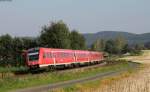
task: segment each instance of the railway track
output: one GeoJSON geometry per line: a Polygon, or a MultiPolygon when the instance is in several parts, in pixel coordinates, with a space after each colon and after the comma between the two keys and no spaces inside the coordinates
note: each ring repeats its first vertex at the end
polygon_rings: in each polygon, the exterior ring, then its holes
{"type": "Polygon", "coordinates": [[[51,72],[56,73],[54,72],[59,73],[70,72],[75,71],[82,70],[86,69],[84,70],[89,69],[101,67],[107,65],[107,63],[106,62],[102,62],[98,64],[88,65],[86,65],[78,67],[70,68],[61,69],[57,69],[52,71],[43,71],[32,73],[22,74],[18,74],[13,77],[16,78],[20,78],[25,77],[32,74],[32,76],[39,76],[45,74],[43,75],[48,75],[46,74],[51,72]]]}
{"type": "Polygon", "coordinates": [[[21,78],[25,78],[29,76],[31,76],[35,77],[33,76],[37,77],[35,76],[48,75],[50,73],[60,73],[69,72],[82,70],[86,69],[90,69],[99,67],[103,66],[107,64],[106,62],[102,62],[98,64],[88,65],[84,66],[86,65],[83,66],[71,68],[58,69],[51,71],[47,71],[43,70],[45,71],[41,71],[34,73],[29,72],[22,74],[23,73],[11,74],[7,74],[2,78],[6,78],[4,77],[8,78],[11,77],[9,78],[16,79],[21,78]]]}
{"type": "MultiPolygon", "coordinates": [[[[55,83],[47,85],[35,87],[28,88],[14,91],[12,92],[48,92],[56,88],[66,87],[74,84],[81,83],[82,83],[95,80],[105,78],[103,77],[108,77],[112,76],[117,75],[128,70],[129,68],[132,69],[137,68],[138,65],[134,63],[129,63],[129,66],[131,67],[127,68],[123,68],[119,70],[115,71],[111,71],[103,73],[100,73],[93,76],[88,77],[75,80],[65,81],[66,82],[55,83]]],[[[90,66],[93,67],[98,67],[98,65],[94,66],[90,66]]],[[[63,72],[65,71],[61,71],[59,72],[63,72]]],[[[68,69],[67,71],[69,71],[68,69]]]]}

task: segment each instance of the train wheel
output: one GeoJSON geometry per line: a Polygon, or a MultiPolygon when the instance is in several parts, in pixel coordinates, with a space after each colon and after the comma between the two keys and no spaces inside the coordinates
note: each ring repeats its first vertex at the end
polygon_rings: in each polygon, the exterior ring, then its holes
{"type": "Polygon", "coordinates": [[[80,65],[81,64],[77,63],[75,65],[76,68],[80,67],[80,65]]]}
{"type": "Polygon", "coordinates": [[[52,65],[50,66],[48,66],[48,71],[52,71],[56,70],[56,67],[52,65]]]}

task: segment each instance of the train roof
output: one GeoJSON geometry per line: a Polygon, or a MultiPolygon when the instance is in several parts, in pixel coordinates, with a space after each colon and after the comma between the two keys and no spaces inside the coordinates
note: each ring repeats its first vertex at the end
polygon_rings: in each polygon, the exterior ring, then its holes
{"type": "Polygon", "coordinates": [[[39,51],[37,50],[41,49],[48,50],[57,51],[59,50],[64,51],[62,50],[71,51],[81,52],[85,52],[98,53],[103,53],[101,52],[95,51],[83,50],[78,50],[66,49],[53,48],[40,47],[35,47],[37,48],[33,48],[26,50],[29,52],[35,50],[39,51]]]}

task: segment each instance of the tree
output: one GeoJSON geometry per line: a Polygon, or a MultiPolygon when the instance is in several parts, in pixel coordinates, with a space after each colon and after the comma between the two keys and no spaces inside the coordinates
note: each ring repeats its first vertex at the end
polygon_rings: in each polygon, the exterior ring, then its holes
{"type": "Polygon", "coordinates": [[[13,55],[12,57],[12,50],[13,52],[12,45],[12,37],[10,35],[6,34],[7,35],[2,35],[0,38],[0,63],[1,65],[5,65],[8,66],[10,62],[11,63],[12,63],[11,58],[12,60],[13,55]]]}
{"type": "Polygon", "coordinates": [[[21,38],[17,37],[13,38],[13,39],[12,43],[13,41],[12,47],[13,45],[13,51],[20,53],[23,49],[23,46],[24,44],[21,38]]]}
{"type": "Polygon", "coordinates": [[[23,48],[23,42],[21,38],[17,37],[13,38],[13,39],[12,43],[13,41],[12,48],[13,46],[12,51],[12,56],[13,54],[12,61],[15,63],[12,63],[16,66],[18,65],[22,65],[22,64],[21,60],[20,60],[23,48]]]}
{"type": "Polygon", "coordinates": [[[145,48],[144,44],[140,43],[136,44],[135,45],[135,49],[137,50],[141,50],[145,49],[145,48]]]}
{"type": "Polygon", "coordinates": [[[23,49],[27,50],[28,49],[36,47],[39,47],[38,39],[37,38],[27,37],[22,37],[21,40],[23,45],[23,49]]]}
{"type": "Polygon", "coordinates": [[[86,49],[85,38],[82,36],[84,35],[82,35],[75,30],[73,30],[70,35],[71,44],[71,48],[75,50],[81,49],[82,50],[86,49]]]}
{"type": "Polygon", "coordinates": [[[150,49],[150,42],[146,42],[144,45],[145,48],[150,49]]]}
{"type": "Polygon", "coordinates": [[[105,40],[101,39],[98,39],[92,44],[91,49],[97,51],[104,51],[105,49],[105,40]]]}
{"type": "Polygon", "coordinates": [[[117,54],[121,54],[126,44],[126,41],[123,36],[119,35],[115,40],[116,52],[117,54]]]}
{"type": "Polygon", "coordinates": [[[107,42],[106,40],[105,51],[111,54],[116,54],[117,50],[116,48],[115,41],[113,40],[108,40],[107,42]]]}
{"type": "Polygon", "coordinates": [[[123,47],[122,53],[124,54],[131,51],[131,47],[127,44],[123,47]]]}
{"type": "Polygon", "coordinates": [[[66,24],[61,21],[57,21],[59,22],[52,22],[51,25],[47,26],[44,26],[42,29],[40,37],[40,41],[42,46],[45,47],[59,48],[63,48],[66,49],[71,48],[70,43],[71,45],[70,37],[69,39],[70,35],[69,29],[66,24]]]}

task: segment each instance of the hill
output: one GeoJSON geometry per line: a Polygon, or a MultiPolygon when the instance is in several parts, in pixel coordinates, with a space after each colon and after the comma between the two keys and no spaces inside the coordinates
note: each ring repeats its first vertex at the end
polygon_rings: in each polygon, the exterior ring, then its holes
{"type": "Polygon", "coordinates": [[[103,32],[91,33],[87,33],[83,34],[86,40],[87,45],[90,46],[95,40],[100,38],[101,39],[106,39],[104,40],[110,39],[114,39],[119,35],[123,36],[128,42],[130,44],[145,43],[150,41],[150,33],[138,34],[137,34],[126,32],[111,31],[101,31],[103,32]]]}

